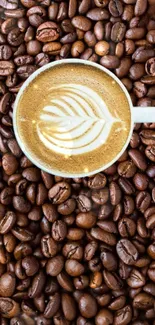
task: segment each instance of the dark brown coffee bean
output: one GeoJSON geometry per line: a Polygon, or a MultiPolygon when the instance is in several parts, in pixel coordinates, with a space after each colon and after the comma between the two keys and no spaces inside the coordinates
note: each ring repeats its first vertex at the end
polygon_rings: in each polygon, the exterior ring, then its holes
{"type": "Polygon", "coordinates": [[[62,220],[58,220],[54,222],[52,226],[52,236],[54,240],[59,241],[63,241],[65,239],[67,232],[67,228],[65,222],[62,221],[62,220]]]}
{"type": "Polygon", "coordinates": [[[143,213],[145,212],[145,211],[149,206],[151,202],[151,197],[149,193],[145,191],[142,191],[138,193],[136,197],[136,205],[139,210],[143,213]]]}
{"type": "Polygon", "coordinates": [[[128,178],[133,177],[136,171],[136,167],[132,161],[126,161],[119,163],[118,168],[118,172],[120,176],[128,178]]]}
{"type": "Polygon", "coordinates": [[[53,41],[58,39],[60,34],[60,29],[58,25],[56,23],[52,22],[49,21],[42,24],[38,27],[36,35],[37,40],[43,42],[48,42],[53,41]]]}
{"type": "Polygon", "coordinates": [[[100,64],[109,69],[117,69],[119,67],[120,63],[120,61],[118,57],[114,55],[105,55],[107,56],[103,56],[100,61],[100,64]]]}
{"type": "Polygon", "coordinates": [[[142,287],[145,285],[145,278],[138,270],[134,269],[133,269],[130,274],[129,278],[127,280],[128,285],[133,288],[137,288],[142,287]]]}
{"type": "Polygon", "coordinates": [[[123,78],[123,77],[127,76],[127,75],[129,72],[130,68],[132,64],[131,59],[127,57],[125,57],[121,59],[119,67],[116,70],[116,74],[119,78],[123,78]]]}
{"type": "Polygon", "coordinates": [[[126,217],[124,217],[119,221],[118,226],[118,228],[119,232],[122,237],[131,237],[135,235],[136,230],[136,226],[135,222],[131,219],[126,217]]]}
{"type": "Polygon", "coordinates": [[[109,251],[105,249],[104,251],[104,248],[100,256],[102,263],[104,267],[105,268],[109,271],[116,271],[117,267],[117,261],[115,257],[112,253],[112,252],[109,251]]]}
{"type": "Polygon", "coordinates": [[[101,309],[98,313],[95,318],[95,324],[98,325],[102,325],[100,324],[106,325],[106,323],[110,324],[108,325],[113,324],[113,316],[111,312],[107,309],[101,309]]]}
{"type": "Polygon", "coordinates": [[[18,167],[18,163],[16,157],[11,154],[8,153],[4,155],[2,159],[3,168],[4,168],[6,174],[8,175],[12,175],[16,171],[18,167]]]}
{"type": "Polygon", "coordinates": [[[28,213],[30,211],[31,207],[30,203],[27,201],[21,196],[14,196],[13,199],[13,205],[15,209],[19,212],[28,213]]]}
{"type": "Polygon", "coordinates": [[[133,60],[135,60],[135,62],[145,62],[154,56],[154,50],[150,48],[147,48],[143,46],[142,47],[138,47],[135,52],[134,52],[132,56],[133,60]]]}
{"type": "Polygon", "coordinates": [[[3,60],[9,60],[11,58],[12,54],[12,50],[10,46],[8,45],[1,45],[0,48],[0,59],[3,60]]]}
{"type": "Polygon", "coordinates": [[[97,190],[93,190],[92,193],[92,198],[93,202],[94,202],[99,205],[103,205],[104,204],[108,201],[109,197],[109,192],[108,188],[103,188],[105,189],[97,190]]]}
{"type": "Polygon", "coordinates": [[[138,309],[147,309],[151,307],[152,307],[152,306],[154,302],[154,300],[152,296],[146,293],[142,293],[138,294],[134,299],[133,302],[133,306],[137,308],[138,309]]]}
{"type": "Polygon", "coordinates": [[[32,232],[25,228],[26,229],[23,229],[19,227],[14,227],[12,230],[12,234],[19,240],[23,242],[25,242],[30,241],[34,239],[34,234],[33,236],[32,232]]]}
{"type": "Polygon", "coordinates": [[[124,38],[126,30],[126,28],[125,24],[120,22],[116,22],[113,26],[111,32],[111,40],[117,43],[117,42],[121,42],[124,38]]]}
{"type": "Polygon", "coordinates": [[[75,241],[77,240],[77,241],[82,239],[83,238],[85,233],[83,229],[73,228],[69,228],[67,234],[67,239],[75,241]]]}
{"type": "Polygon", "coordinates": [[[109,246],[114,246],[116,243],[116,238],[114,234],[110,234],[110,233],[98,227],[94,228],[92,228],[90,232],[91,235],[94,239],[99,240],[105,243],[111,245],[109,246]]]}
{"type": "Polygon", "coordinates": [[[132,65],[129,71],[130,74],[129,75],[131,79],[136,80],[140,79],[145,73],[145,69],[144,64],[138,63],[136,63],[132,65]]]}
{"type": "Polygon", "coordinates": [[[52,257],[56,255],[58,251],[58,246],[54,240],[49,236],[51,235],[45,235],[47,236],[43,236],[41,240],[41,246],[43,255],[48,258],[52,257]]]}
{"type": "Polygon", "coordinates": [[[9,319],[13,317],[18,315],[20,312],[20,308],[19,303],[18,303],[14,300],[13,299],[0,297],[0,311],[2,316],[6,318],[10,318],[9,319]]]}
{"type": "Polygon", "coordinates": [[[121,1],[120,0],[116,1],[115,0],[111,0],[109,3],[109,10],[112,16],[117,17],[121,16],[123,12],[123,6],[121,1]]]}
{"type": "Polygon", "coordinates": [[[44,314],[45,318],[49,318],[53,317],[55,313],[59,310],[60,304],[60,294],[58,293],[53,294],[51,297],[50,295],[50,299],[44,311],[44,314]]]}
{"type": "Polygon", "coordinates": [[[134,265],[138,258],[138,252],[135,246],[127,239],[122,239],[117,243],[116,247],[117,253],[120,258],[125,264],[130,265],[134,265]]]}
{"type": "Polygon", "coordinates": [[[141,78],[141,82],[142,82],[147,85],[154,85],[155,83],[155,76],[145,76],[141,78]]]}
{"type": "Polygon", "coordinates": [[[109,187],[110,191],[110,200],[112,205],[117,205],[120,201],[122,196],[121,191],[117,183],[115,182],[111,182],[110,185],[110,189],[109,187]]]}
{"type": "Polygon", "coordinates": [[[61,47],[61,43],[57,42],[50,42],[44,45],[42,50],[44,51],[42,52],[48,53],[50,55],[56,55],[60,53],[61,47]]]}
{"type": "Polygon", "coordinates": [[[76,316],[76,307],[75,302],[71,296],[67,293],[63,293],[62,296],[62,308],[65,318],[70,321],[74,320],[76,316]]]}
{"type": "Polygon", "coordinates": [[[97,312],[97,304],[95,298],[89,294],[85,293],[86,294],[83,294],[79,301],[79,309],[82,316],[87,318],[91,318],[95,316],[97,312]]]}
{"type": "Polygon", "coordinates": [[[154,44],[155,42],[155,31],[153,30],[151,30],[147,33],[146,38],[147,39],[149,43],[154,44]]]}
{"type": "Polygon", "coordinates": [[[125,324],[129,324],[132,318],[132,310],[130,305],[126,305],[125,307],[117,311],[116,312],[114,316],[114,325],[123,324],[121,325],[125,324]]]}
{"type": "Polygon", "coordinates": [[[140,169],[144,171],[147,167],[147,164],[145,158],[142,154],[141,152],[136,149],[133,149],[129,150],[129,155],[130,157],[133,161],[136,166],[140,169]]]}
{"type": "Polygon", "coordinates": [[[89,212],[91,209],[92,205],[91,201],[86,195],[82,194],[80,194],[76,199],[78,207],[78,208],[80,211],[81,212],[89,212]]]}
{"type": "Polygon", "coordinates": [[[11,94],[9,93],[5,93],[2,97],[0,101],[0,112],[3,114],[7,114],[9,109],[9,106],[11,98],[11,94]]]}
{"type": "Polygon", "coordinates": [[[84,272],[84,266],[78,261],[74,259],[69,259],[71,260],[66,260],[65,267],[66,272],[71,276],[76,277],[82,275],[84,272]]]}
{"type": "Polygon", "coordinates": [[[71,193],[71,189],[69,184],[66,182],[59,182],[53,186],[49,191],[49,198],[52,202],[54,204],[58,204],[62,203],[67,200],[71,193]]]}
{"type": "Polygon", "coordinates": [[[57,16],[59,7],[58,3],[52,3],[48,8],[48,16],[50,20],[55,20],[57,16]]]}
{"type": "Polygon", "coordinates": [[[10,187],[5,187],[1,192],[0,196],[0,200],[2,204],[7,205],[11,204],[12,202],[13,195],[14,193],[14,189],[10,187]]]}
{"type": "Polygon", "coordinates": [[[133,213],[134,211],[135,206],[133,198],[131,196],[125,195],[124,198],[124,203],[123,201],[124,205],[124,209],[125,215],[129,215],[133,213]]]}
{"type": "Polygon", "coordinates": [[[139,190],[144,191],[148,186],[149,180],[147,176],[147,175],[140,173],[136,173],[133,180],[135,187],[139,190]]]}
{"type": "Polygon", "coordinates": [[[1,61],[0,72],[0,76],[8,76],[14,73],[15,66],[13,62],[11,61],[1,61]]]}
{"type": "Polygon", "coordinates": [[[0,296],[5,297],[11,297],[13,294],[15,290],[16,284],[16,279],[14,274],[10,272],[6,272],[8,273],[5,273],[1,276],[0,281],[0,296]]]}
{"type": "Polygon", "coordinates": [[[83,52],[85,48],[85,46],[83,42],[81,41],[77,41],[73,43],[71,50],[72,57],[79,57],[82,52],[83,54],[83,52]]]}
{"type": "Polygon", "coordinates": [[[154,162],[155,162],[155,146],[147,146],[145,150],[145,155],[146,153],[147,158],[154,162]]]}
{"type": "Polygon", "coordinates": [[[23,267],[25,271],[27,276],[32,276],[38,272],[39,268],[39,264],[36,258],[32,256],[29,256],[25,257],[22,261],[22,267],[23,267]]]}
{"type": "Polygon", "coordinates": [[[14,225],[16,221],[16,217],[15,213],[11,211],[7,211],[7,212],[3,218],[1,219],[0,224],[0,234],[5,234],[9,232],[12,228],[14,225]]]}
{"type": "Polygon", "coordinates": [[[92,24],[90,19],[83,16],[76,16],[72,19],[72,23],[74,27],[86,32],[87,31],[91,29],[92,24]]]}
{"type": "Polygon", "coordinates": [[[123,283],[121,279],[119,278],[117,274],[113,272],[113,273],[110,272],[106,270],[104,270],[103,273],[104,279],[106,284],[110,289],[115,290],[119,290],[123,287],[123,283]]]}
{"type": "Polygon", "coordinates": [[[107,10],[105,9],[99,8],[96,8],[89,10],[86,16],[90,19],[94,21],[103,20],[107,20],[109,18],[109,14],[107,10]]]}
{"type": "Polygon", "coordinates": [[[112,233],[117,234],[117,232],[118,234],[117,229],[114,222],[112,221],[107,220],[103,221],[98,221],[97,224],[100,228],[110,233],[112,233]]]}
{"type": "Polygon", "coordinates": [[[148,75],[150,75],[155,76],[155,62],[154,58],[150,58],[146,63],[145,65],[145,69],[148,75]]]}
{"type": "Polygon", "coordinates": [[[95,215],[90,212],[84,212],[86,213],[82,212],[84,213],[79,213],[76,217],[76,225],[79,227],[86,229],[92,228],[96,223],[96,219],[97,219],[95,215]]]}

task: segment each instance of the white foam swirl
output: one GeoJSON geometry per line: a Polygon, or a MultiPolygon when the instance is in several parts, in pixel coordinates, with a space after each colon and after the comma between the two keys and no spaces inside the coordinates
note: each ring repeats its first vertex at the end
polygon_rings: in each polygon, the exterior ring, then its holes
{"type": "Polygon", "coordinates": [[[50,88],[48,98],[46,98],[46,102],[50,102],[48,106],[44,106],[40,115],[40,120],[37,125],[38,136],[44,145],[53,151],[66,155],[75,155],[89,152],[95,149],[105,143],[110,133],[113,123],[118,121],[121,122],[117,115],[112,116],[102,97],[89,87],[78,84],[62,84],[59,86],[50,88]]]}

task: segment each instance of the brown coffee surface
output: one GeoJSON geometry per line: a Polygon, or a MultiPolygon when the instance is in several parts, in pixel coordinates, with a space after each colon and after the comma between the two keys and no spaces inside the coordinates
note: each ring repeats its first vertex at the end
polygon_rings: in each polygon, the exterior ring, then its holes
{"type": "Polygon", "coordinates": [[[91,172],[100,168],[114,159],[123,147],[129,135],[131,120],[129,104],[119,85],[109,76],[98,68],[77,63],[68,63],[50,68],[39,75],[31,82],[22,95],[18,105],[16,118],[18,134],[25,148],[30,154],[32,158],[46,168],[51,170],[56,173],[57,171],[65,173],[79,174],[85,172],[91,172]]]}

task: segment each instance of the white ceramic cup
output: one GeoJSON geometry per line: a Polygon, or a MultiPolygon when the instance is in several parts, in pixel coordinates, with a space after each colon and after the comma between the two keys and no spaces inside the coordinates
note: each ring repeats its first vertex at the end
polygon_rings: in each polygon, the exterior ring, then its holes
{"type": "MultiPolygon", "coordinates": [[[[24,153],[28,158],[30,160],[38,167],[43,170],[49,173],[64,177],[81,177],[90,176],[106,169],[118,160],[123,153],[127,147],[130,141],[131,137],[133,131],[134,123],[148,123],[155,122],[155,107],[133,107],[131,99],[129,94],[127,90],[121,81],[110,71],[104,67],[98,64],[89,61],[78,59],[64,59],[66,60],[55,61],[48,64],[35,71],[24,83],[20,89],[16,98],[14,106],[13,115],[13,124],[15,135],[19,145],[24,153]],[[33,158],[29,150],[25,148],[24,144],[21,140],[18,130],[16,120],[16,116],[18,108],[18,104],[20,99],[29,83],[37,77],[41,73],[53,67],[58,65],[60,66],[66,63],[78,63],[97,68],[105,73],[110,76],[117,82],[124,93],[128,101],[130,109],[131,115],[131,122],[130,131],[127,140],[122,149],[116,157],[106,165],[102,166],[97,170],[89,172],[84,172],[80,174],[71,174],[65,173],[60,170],[56,170],[51,168],[46,168],[43,163],[39,163],[36,159],[33,158]]],[[[119,97],[118,100],[119,102],[119,97]]]]}

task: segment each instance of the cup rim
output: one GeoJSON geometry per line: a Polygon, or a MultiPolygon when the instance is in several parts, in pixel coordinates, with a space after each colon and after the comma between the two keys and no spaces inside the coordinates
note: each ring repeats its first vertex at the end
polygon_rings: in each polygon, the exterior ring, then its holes
{"type": "Polygon", "coordinates": [[[64,59],[51,62],[38,69],[29,76],[24,82],[19,91],[17,95],[14,103],[13,114],[13,127],[16,139],[22,151],[33,164],[42,170],[50,174],[51,174],[62,177],[68,178],[85,177],[94,175],[108,168],[116,162],[121,156],[126,149],[130,141],[132,134],[134,123],[133,116],[133,112],[132,108],[133,106],[130,95],[129,94],[127,90],[123,84],[114,73],[109,70],[101,65],[100,64],[85,60],[79,59],[70,58],[68,59],[64,59]],[[131,123],[129,132],[128,137],[122,149],[117,155],[117,156],[108,163],[105,165],[93,171],[89,172],[85,172],[77,174],[68,173],[62,172],[61,171],[50,168],[45,167],[45,166],[37,161],[36,161],[35,157],[32,157],[30,152],[25,148],[24,144],[20,138],[17,128],[16,117],[18,106],[19,101],[24,91],[32,80],[33,80],[41,73],[57,65],[65,64],[67,63],[78,63],[90,66],[95,67],[100,70],[107,74],[117,82],[127,98],[130,110],[131,118],[131,123]]]}

